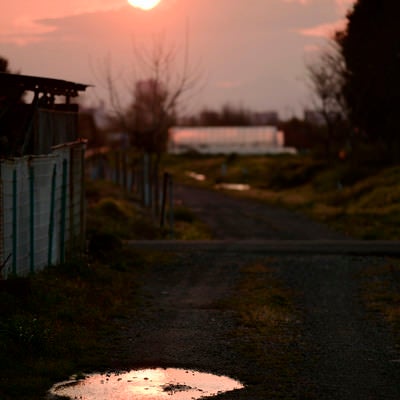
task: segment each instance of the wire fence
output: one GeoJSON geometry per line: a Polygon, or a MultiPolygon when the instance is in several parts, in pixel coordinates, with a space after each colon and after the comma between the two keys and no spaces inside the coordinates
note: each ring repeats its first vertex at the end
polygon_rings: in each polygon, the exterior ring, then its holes
{"type": "Polygon", "coordinates": [[[156,160],[156,156],[146,153],[136,153],[123,150],[111,150],[105,148],[87,152],[86,166],[87,172],[90,179],[97,180],[106,180],[111,181],[121,187],[128,193],[134,194],[140,202],[143,207],[150,210],[155,218],[159,218],[160,226],[165,229],[167,224],[170,231],[170,236],[173,236],[174,225],[173,208],[173,178],[171,174],[166,173],[161,174],[156,160]]]}
{"type": "Polygon", "coordinates": [[[19,158],[0,160],[0,268],[1,278],[8,278],[12,276],[26,276],[49,265],[54,265],[65,262],[67,257],[71,257],[82,250],[84,245],[85,200],[84,195],[84,160],[85,142],[75,142],[55,147],[51,154],[43,156],[27,156],[19,158]]]}

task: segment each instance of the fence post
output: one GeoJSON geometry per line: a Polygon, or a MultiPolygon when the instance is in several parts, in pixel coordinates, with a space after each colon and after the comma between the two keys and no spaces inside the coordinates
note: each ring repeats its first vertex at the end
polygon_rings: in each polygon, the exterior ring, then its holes
{"type": "Polygon", "coordinates": [[[49,240],[48,249],[48,266],[52,265],[53,243],[54,226],[55,204],[55,200],[56,180],[57,164],[54,164],[53,169],[52,179],[51,190],[50,214],[49,228],[48,233],[48,242],[49,240]]]}
{"type": "Polygon", "coordinates": [[[61,206],[61,215],[60,238],[60,262],[63,263],[65,262],[65,246],[66,228],[67,196],[67,160],[63,159],[62,182],[61,206]]]}
{"type": "Polygon", "coordinates": [[[150,164],[149,157],[148,153],[144,153],[143,162],[143,181],[144,201],[144,205],[145,207],[149,207],[150,203],[150,175],[149,170],[150,164]]]}
{"type": "Polygon", "coordinates": [[[75,234],[74,230],[75,226],[75,202],[74,204],[75,196],[75,160],[74,147],[70,146],[68,151],[69,155],[69,180],[68,178],[69,186],[69,191],[68,195],[69,203],[68,201],[69,219],[68,229],[69,235],[67,254],[72,251],[75,250],[75,234]]]}
{"type": "Polygon", "coordinates": [[[0,223],[0,280],[2,275],[2,270],[5,266],[6,264],[5,260],[4,247],[4,228],[5,230],[4,223],[5,225],[4,216],[4,197],[3,180],[2,169],[2,165],[0,162],[0,216],[1,214],[0,223]]]}
{"type": "Polygon", "coordinates": [[[115,154],[115,183],[118,185],[120,185],[120,155],[119,151],[116,151],[115,154]]]}
{"type": "Polygon", "coordinates": [[[127,181],[127,154],[126,150],[123,150],[121,154],[122,160],[122,186],[125,192],[128,188],[127,181]]]}
{"type": "Polygon", "coordinates": [[[169,176],[168,172],[165,172],[163,175],[163,187],[162,192],[161,207],[160,226],[162,228],[164,227],[165,223],[165,215],[167,195],[167,191],[169,176]]]}
{"type": "Polygon", "coordinates": [[[80,250],[81,255],[85,248],[85,243],[86,221],[86,203],[85,199],[86,199],[85,195],[86,191],[85,170],[85,147],[82,147],[80,157],[80,169],[81,167],[80,176],[80,183],[81,187],[80,200],[80,250]]]}
{"type": "Polygon", "coordinates": [[[12,224],[13,228],[12,241],[12,245],[13,249],[12,254],[12,269],[13,275],[16,275],[17,271],[17,206],[18,202],[17,193],[17,172],[15,168],[13,171],[13,179],[12,183],[13,187],[13,215],[12,224]]]}
{"type": "Polygon", "coordinates": [[[172,239],[174,236],[174,208],[173,201],[174,197],[173,188],[173,179],[172,175],[169,175],[168,183],[169,183],[169,215],[170,235],[172,239]]]}
{"type": "Polygon", "coordinates": [[[35,217],[34,219],[35,206],[34,204],[35,198],[34,194],[35,186],[34,168],[31,164],[29,167],[29,192],[30,214],[29,220],[30,230],[30,272],[34,274],[35,266],[35,242],[34,244],[35,238],[35,217]]]}

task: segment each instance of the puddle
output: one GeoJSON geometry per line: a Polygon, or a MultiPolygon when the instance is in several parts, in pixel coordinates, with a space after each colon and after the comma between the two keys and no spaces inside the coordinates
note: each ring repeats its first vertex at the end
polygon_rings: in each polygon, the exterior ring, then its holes
{"type": "Polygon", "coordinates": [[[60,395],[71,399],[90,400],[125,400],[129,399],[142,400],[159,400],[163,399],[176,400],[187,400],[198,399],[213,396],[221,393],[244,388],[241,383],[230,378],[191,370],[179,369],[158,369],[133,370],[128,372],[86,375],[82,380],[73,379],[54,385],[49,392],[52,399],[57,399],[60,395]]]}
{"type": "Polygon", "coordinates": [[[202,174],[199,174],[195,172],[192,171],[188,171],[187,170],[186,175],[198,181],[204,181],[206,180],[206,176],[202,174]]]}
{"type": "Polygon", "coordinates": [[[235,190],[238,191],[245,191],[250,190],[251,186],[247,184],[233,183],[223,183],[215,185],[216,190],[217,189],[235,190]]]}

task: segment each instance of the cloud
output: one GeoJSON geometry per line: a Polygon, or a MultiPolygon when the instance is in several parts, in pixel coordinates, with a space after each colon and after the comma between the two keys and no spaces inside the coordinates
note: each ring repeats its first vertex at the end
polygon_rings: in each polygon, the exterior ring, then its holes
{"type": "MultiPolygon", "coordinates": [[[[332,0],[330,1],[334,1],[339,12],[343,14],[344,13],[354,4],[356,0],[332,0]]],[[[297,3],[303,5],[307,5],[314,1],[312,0],[282,0],[283,2],[290,3],[297,3]]],[[[322,0],[325,1],[327,0],[322,0]]]]}
{"type": "Polygon", "coordinates": [[[306,5],[310,3],[312,1],[310,0],[283,0],[284,2],[289,3],[298,3],[302,5],[306,5]]]}
{"type": "MultiPolygon", "coordinates": [[[[333,22],[319,24],[315,26],[307,28],[299,29],[297,32],[304,36],[319,38],[330,38],[338,31],[345,29],[347,22],[345,16],[348,11],[355,2],[357,0],[333,0],[336,8],[336,12],[340,19],[333,22]]],[[[299,3],[304,5],[309,3],[312,0],[283,0],[286,2],[294,2],[299,3]]]]}
{"type": "Polygon", "coordinates": [[[22,46],[27,44],[36,42],[40,41],[42,36],[49,33],[53,32],[57,29],[52,26],[44,25],[37,21],[34,21],[26,17],[22,16],[15,19],[11,22],[7,28],[7,30],[3,28],[1,33],[0,31],[0,42],[6,43],[10,42],[22,46]]]}
{"type": "Polygon", "coordinates": [[[54,0],[44,0],[37,2],[27,2],[24,0],[13,0],[7,7],[3,9],[0,18],[0,43],[13,43],[19,45],[23,45],[44,40],[47,34],[51,33],[57,30],[56,26],[49,25],[48,20],[53,20],[87,13],[117,9],[122,7],[127,3],[123,0],[87,0],[84,2],[81,0],[71,0],[62,3],[54,0]]]}
{"type": "Polygon", "coordinates": [[[339,15],[345,15],[350,8],[352,7],[356,0],[335,0],[336,5],[339,15]]]}
{"type": "Polygon", "coordinates": [[[346,27],[347,19],[340,19],[340,20],[330,23],[321,24],[310,28],[301,29],[298,31],[301,35],[305,36],[325,38],[329,38],[333,36],[337,30],[338,31],[342,30],[346,27]]]}
{"type": "Polygon", "coordinates": [[[220,81],[216,83],[216,87],[223,89],[232,89],[240,87],[242,84],[242,82],[240,81],[220,81]]]}

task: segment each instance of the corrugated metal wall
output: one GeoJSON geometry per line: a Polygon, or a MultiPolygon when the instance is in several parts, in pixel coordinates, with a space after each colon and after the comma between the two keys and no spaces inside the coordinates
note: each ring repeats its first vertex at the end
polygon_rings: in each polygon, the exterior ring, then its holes
{"type": "Polygon", "coordinates": [[[29,156],[0,161],[0,266],[4,265],[1,277],[6,278],[13,275],[24,276],[41,269],[47,265],[56,264],[64,261],[66,256],[82,249],[84,238],[84,189],[83,185],[84,167],[84,143],[78,142],[59,146],[50,154],[45,156],[29,156]]]}

